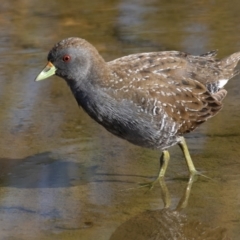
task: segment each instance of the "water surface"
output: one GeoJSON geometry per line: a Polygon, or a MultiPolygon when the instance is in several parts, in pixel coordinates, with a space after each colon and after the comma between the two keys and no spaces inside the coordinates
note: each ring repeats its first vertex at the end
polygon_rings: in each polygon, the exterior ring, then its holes
{"type": "Polygon", "coordinates": [[[165,179],[171,202],[169,209],[164,209],[164,193],[158,185],[151,192],[138,187],[138,183],[148,181],[157,175],[159,152],[137,147],[113,136],[92,120],[77,105],[64,81],[56,77],[35,84],[34,78],[45,65],[47,53],[54,43],[68,36],[78,36],[86,39],[94,45],[105,59],[109,60],[132,53],[149,51],[178,50],[199,54],[214,49],[219,49],[219,58],[240,50],[239,34],[240,30],[240,2],[236,0],[230,1],[184,1],[178,2],[149,0],[113,1],[45,1],[16,0],[3,3],[1,7],[0,28],[1,32],[0,57],[0,131],[1,135],[0,142],[0,239],[82,239],[86,240],[127,239],[151,239],[155,236],[162,236],[158,239],[174,239],[175,234],[185,233],[189,239],[238,239],[240,234],[240,126],[240,76],[235,77],[227,86],[228,93],[223,111],[186,137],[196,168],[212,179],[200,177],[192,186],[187,207],[175,210],[184,195],[188,179],[187,167],[177,146],[170,150],[171,160],[165,179]],[[159,229],[166,230],[159,233],[159,229]]]}

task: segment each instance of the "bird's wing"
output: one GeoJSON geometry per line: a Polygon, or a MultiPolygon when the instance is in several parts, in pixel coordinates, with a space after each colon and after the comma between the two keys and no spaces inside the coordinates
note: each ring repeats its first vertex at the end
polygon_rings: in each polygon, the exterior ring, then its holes
{"type": "Polygon", "coordinates": [[[141,54],[136,54],[121,58],[109,63],[112,73],[112,77],[105,86],[109,94],[120,101],[125,100],[134,103],[142,114],[151,114],[155,122],[160,120],[165,113],[177,123],[179,127],[178,132],[183,133],[189,132],[196,128],[197,126],[216,114],[222,108],[222,104],[208,92],[207,88],[201,83],[185,75],[185,69],[188,63],[182,52],[170,52],[151,53],[141,54]]]}

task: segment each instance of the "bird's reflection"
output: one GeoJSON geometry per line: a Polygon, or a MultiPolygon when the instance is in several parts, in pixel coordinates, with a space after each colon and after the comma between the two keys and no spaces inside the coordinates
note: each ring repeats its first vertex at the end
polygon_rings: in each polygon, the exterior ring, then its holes
{"type": "MultiPolygon", "coordinates": [[[[193,183],[196,181],[198,176],[196,175],[190,175],[188,182],[184,190],[183,196],[181,198],[175,210],[175,211],[179,211],[184,208],[187,207],[188,202],[189,198],[193,183]]],[[[164,203],[164,208],[167,209],[170,207],[171,203],[171,198],[165,181],[162,177],[159,181],[161,189],[162,197],[162,199],[164,203]]]]}
{"type": "Polygon", "coordinates": [[[130,219],[119,226],[111,236],[110,240],[131,240],[135,239],[142,240],[176,240],[188,240],[192,239],[199,240],[225,240],[230,239],[227,235],[227,229],[220,227],[214,227],[205,223],[203,223],[197,220],[188,219],[187,215],[181,213],[181,210],[187,207],[188,202],[192,186],[194,182],[192,178],[190,178],[184,190],[183,195],[174,210],[170,209],[171,202],[171,198],[166,184],[163,178],[160,180],[160,184],[162,193],[162,197],[164,204],[164,208],[157,210],[149,210],[141,213],[130,219]]]}

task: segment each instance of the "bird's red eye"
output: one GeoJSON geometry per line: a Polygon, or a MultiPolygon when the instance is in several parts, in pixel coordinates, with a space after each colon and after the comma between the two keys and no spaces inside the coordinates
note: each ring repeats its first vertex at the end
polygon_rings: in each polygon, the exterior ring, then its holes
{"type": "Polygon", "coordinates": [[[72,58],[68,55],[64,55],[62,59],[64,62],[69,62],[71,59],[72,58]]]}

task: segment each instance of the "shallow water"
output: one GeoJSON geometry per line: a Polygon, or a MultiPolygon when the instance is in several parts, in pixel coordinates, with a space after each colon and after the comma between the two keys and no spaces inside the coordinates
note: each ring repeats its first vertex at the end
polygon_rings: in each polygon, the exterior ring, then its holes
{"type": "Polygon", "coordinates": [[[45,65],[48,51],[54,43],[65,37],[78,36],[86,39],[97,48],[107,61],[130,53],[163,50],[179,50],[199,54],[214,49],[219,49],[219,58],[240,50],[239,31],[240,13],[240,2],[236,0],[230,1],[185,1],[177,2],[149,0],[113,1],[46,1],[17,0],[3,3],[1,7],[0,28],[1,32],[0,59],[0,130],[1,134],[0,145],[0,239],[82,239],[86,240],[149,239],[181,239],[182,232],[191,239],[239,239],[240,231],[240,110],[240,76],[235,77],[227,86],[228,93],[223,110],[215,117],[187,136],[188,146],[197,169],[210,178],[200,177],[192,186],[187,207],[176,209],[187,185],[188,172],[180,151],[176,146],[170,150],[171,160],[166,175],[166,184],[171,202],[169,209],[164,209],[164,194],[169,195],[158,186],[151,191],[138,187],[138,182],[148,181],[157,175],[159,152],[137,147],[117,138],[106,131],[86,115],[77,105],[64,81],[56,77],[37,83],[33,79],[45,65]]]}

